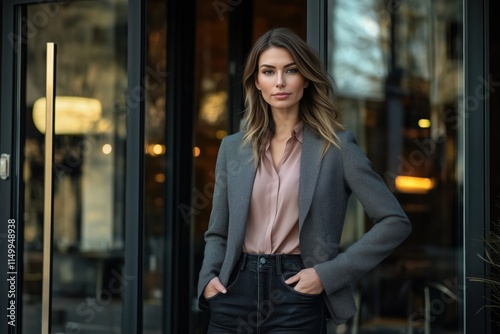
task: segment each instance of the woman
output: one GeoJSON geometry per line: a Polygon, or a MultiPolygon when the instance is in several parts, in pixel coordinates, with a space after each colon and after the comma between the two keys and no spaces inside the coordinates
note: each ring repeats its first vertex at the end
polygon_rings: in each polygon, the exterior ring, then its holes
{"type": "Polygon", "coordinates": [[[337,111],[331,100],[332,88],[325,70],[312,49],[289,29],[279,28],[268,31],[256,42],[247,59],[243,80],[246,97],[245,131],[223,138],[216,165],[216,180],[211,218],[205,237],[205,257],[200,273],[198,289],[200,309],[211,309],[209,333],[326,333],[326,319],[331,317],[336,324],[345,323],[356,311],[350,285],[391,253],[411,232],[410,222],[395,198],[371,167],[370,163],[357,145],[352,133],[344,130],[337,120],[337,111]],[[355,194],[374,223],[373,227],[344,252],[338,252],[348,199],[351,193],[355,194]]]}

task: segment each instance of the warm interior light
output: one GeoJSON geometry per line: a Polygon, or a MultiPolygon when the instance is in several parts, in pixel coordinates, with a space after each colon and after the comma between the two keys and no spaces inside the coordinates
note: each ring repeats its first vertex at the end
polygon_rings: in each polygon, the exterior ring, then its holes
{"type": "Polygon", "coordinates": [[[146,146],[146,153],[152,156],[156,156],[164,154],[166,152],[166,148],[165,145],[157,144],[150,144],[146,146]]]}
{"type": "Polygon", "coordinates": [[[160,155],[164,153],[164,150],[163,145],[158,144],[154,144],[152,149],[154,154],[156,155],[160,155]]]}
{"type": "MultiPolygon", "coordinates": [[[[99,132],[99,121],[101,120],[102,106],[99,100],[95,99],[81,97],[57,96],[55,100],[55,126],[54,130],[56,134],[85,134],[99,132]]],[[[45,133],[46,123],[46,100],[44,97],[36,100],[33,106],[33,120],[36,127],[41,133],[45,133]]]]}
{"type": "Polygon", "coordinates": [[[404,193],[425,194],[434,187],[434,181],[429,178],[418,177],[406,176],[397,176],[395,182],[396,188],[399,192],[404,193]]]}
{"type": "Polygon", "coordinates": [[[418,122],[419,127],[422,128],[429,128],[431,125],[431,121],[428,119],[420,119],[418,122]]]}
{"type": "Polygon", "coordinates": [[[165,174],[161,173],[159,173],[155,175],[155,181],[159,183],[161,183],[165,182],[165,174]]]}
{"type": "Polygon", "coordinates": [[[200,114],[201,118],[206,122],[211,125],[218,123],[222,118],[226,111],[226,105],[228,96],[226,91],[215,92],[206,94],[203,98],[201,103],[200,114]]]}
{"type": "Polygon", "coordinates": [[[107,155],[111,153],[112,151],[112,145],[108,144],[104,144],[102,148],[102,152],[107,155]]]}
{"type": "Polygon", "coordinates": [[[198,157],[200,155],[201,151],[199,147],[194,147],[193,150],[193,155],[194,157],[198,157]]]}
{"type": "Polygon", "coordinates": [[[226,135],[227,137],[227,131],[225,130],[219,130],[217,131],[216,131],[215,135],[217,139],[222,140],[226,135]]]}

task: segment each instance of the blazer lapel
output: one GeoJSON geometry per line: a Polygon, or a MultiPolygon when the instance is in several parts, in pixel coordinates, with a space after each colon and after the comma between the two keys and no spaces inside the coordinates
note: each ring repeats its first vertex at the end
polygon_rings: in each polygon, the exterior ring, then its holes
{"type": "Polygon", "coordinates": [[[321,153],[323,142],[322,138],[321,138],[315,134],[304,125],[301,159],[299,193],[299,230],[301,229],[310,207],[316,186],[322,160],[321,153]]]}

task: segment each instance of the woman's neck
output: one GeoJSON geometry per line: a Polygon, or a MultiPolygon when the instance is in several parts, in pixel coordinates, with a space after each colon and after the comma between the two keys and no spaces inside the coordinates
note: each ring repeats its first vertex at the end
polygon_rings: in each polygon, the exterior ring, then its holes
{"type": "Polygon", "coordinates": [[[284,115],[280,113],[273,115],[275,126],[274,133],[273,137],[279,140],[281,140],[289,138],[295,126],[299,123],[299,119],[298,114],[288,114],[284,115]]]}

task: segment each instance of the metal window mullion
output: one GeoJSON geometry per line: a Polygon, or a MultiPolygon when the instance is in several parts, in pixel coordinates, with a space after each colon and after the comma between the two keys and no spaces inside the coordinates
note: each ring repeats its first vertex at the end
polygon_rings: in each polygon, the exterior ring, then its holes
{"type": "Polygon", "coordinates": [[[328,0],[307,0],[307,42],[318,54],[320,59],[326,68],[328,60],[328,56],[327,52],[328,48],[328,0]]]}
{"type": "Polygon", "coordinates": [[[145,65],[144,61],[145,45],[145,5],[143,0],[129,1],[128,14],[128,85],[126,102],[127,106],[126,147],[126,175],[125,198],[125,228],[124,277],[131,277],[124,292],[123,315],[123,333],[133,334],[142,333],[143,321],[143,242],[144,202],[144,101],[143,97],[144,91],[144,79],[145,65]]]}
{"type": "MultiPolygon", "coordinates": [[[[13,127],[14,122],[13,105],[14,88],[12,84],[12,79],[15,74],[14,58],[15,54],[14,50],[8,38],[2,38],[2,60],[0,99],[1,106],[0,113],[0,123],[1,127],[0,136],[0,152],[11,155],[11,163],[15,158],[12,153],[14,149],[13,144],[13,138],[14,134],[13,127]]],[[[0,201],[2,208],[0,211],[0,254],[7,254],[7,250],[8,220],[15,218],[12,208],[14,205],[15,200],[12,195],[13,191],[14,177],[10,177],[5,180],[0,180],[0,201]]],[[[8,1],[3,1],[0,5],[2,8],[2,20],[0,21],[3,36],[7,35],[9,31],[15,31],[15,16],[9,14],[14,13],[14,7],[12,3],[8,1]]],[[[7,311],[5,306],[0,313],[1,317],[0,322],[0,332],[4,333],[16,333],[17,328],[8,325],[7,311]]],[[[8,291],[9,287],[7,283],[7,270],[3,270],[0,276],[0,291],[8,291]]],[[[1,256],[0,263],[2,268],[7,268],[8,263],[7,256],[1,256]]],[[[7,293],[3,293],[0,298],[1,304],[7,306],[8,301],[7,293]]],[[[13,162],[10,166],[10,171],[13,172],[13,162]]],[[[22,258],[17,257],[17,261],[22,263],[22,258]]],[[[18,312],[16,316],[19,321],[20,314],[18,312]]],[[[20,251],[15,255],[20,256],[20,251]]]]}
{"type": "Polygon", "coordinates": [[[483,241],[487,238],[489,231],[488,211],[489,207],[489,193],[486,192],[489,175],[485,174],[487,158],[487,142],[485,125],[487,100],[477,96],[477,91],[481,85],[485,90],[485,80],[489,80],[486,52],[487,48],[485,31],[488,26],[487,1],[465,0],[464,5],[464,99],[463,103],[464,107],[458,121],[462,123],[463,148],[464,160],[463,192],[464,242],[464,274],[462,278],[465,287],[463,307],[464,317],[464,333],[490,333],[490,323],[491,315],[486,305],[487,287],[483,284],[469,281],[469,277],[485,277],[488,271],[486,263],[479,259],[478,254],[484,254],[485,245],[483,241]]]}

